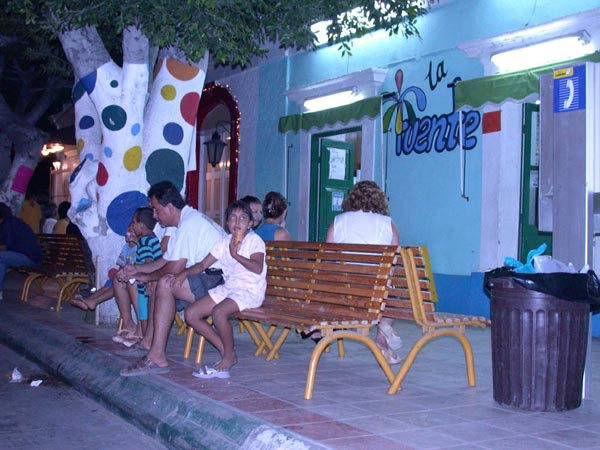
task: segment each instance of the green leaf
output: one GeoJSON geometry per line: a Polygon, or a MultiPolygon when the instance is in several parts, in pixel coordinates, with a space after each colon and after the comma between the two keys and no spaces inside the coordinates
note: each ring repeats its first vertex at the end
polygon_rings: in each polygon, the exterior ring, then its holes
{"type": "Polygon", "coordinates": [[[407,118],[409,122],[411,125],[415,122],[417,118],[414,109],[410,103],[408,101],[404,100],[404,105],[406,108],[407,114],[407,118]]]}
{"type": "Polygon", "coordinates": [[[394,112],[397,108],[397,104],[394,104],[388,108],[384,114],[382,121],[383,132],[386,133],[390,130],[390,126],[392,118],[394,112]]]}

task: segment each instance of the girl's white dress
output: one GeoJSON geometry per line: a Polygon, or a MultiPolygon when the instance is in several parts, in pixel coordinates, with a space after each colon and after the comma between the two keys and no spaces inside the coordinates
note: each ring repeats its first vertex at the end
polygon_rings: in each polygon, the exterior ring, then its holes
{"type": "MultiPolygon", "coordinates": [[[[232,238],[231,233],[217,242],[210,252],[220,262],[223,273],[224,283],[208,291],[212,300],[218,304],[226,298],[230,298],[236,302],[240,311],[258,307],[262,304],[265,296],[266,286],[266,276],[267,266],[265,261],[261,274],[257,274],[249,271],[231,256],[229,249],[229,244],[232,238]]],[[[265,242],[250,229],[242,240],[239,254],[247,258],[256,253],[266,254],[265,242]]]]}

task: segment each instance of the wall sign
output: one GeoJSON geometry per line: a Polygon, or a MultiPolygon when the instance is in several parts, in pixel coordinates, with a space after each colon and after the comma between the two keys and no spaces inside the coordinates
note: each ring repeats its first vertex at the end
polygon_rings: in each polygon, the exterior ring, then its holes
{"type": "Polygon", "coordinates": [[[580,66],[571,67],[555,70],[553,71],[554,85],[553,112],[559,113],[577,110],[581,109],[585,109],[586,105],[585,92],[586,94],[586,84],[585,65],[578,65],[580,66]]]}
{"type": "MultiPolygon", "coordinates": [[[[427,97],[424,91],[415,85],[402,90],[403,78],[403,70],[398,70],[395,75],[396,84],[398,91],[385,101],[392,101],[393,103],[385,112],[383,118],[383,126],[384,132],[389,131],[393,122],[396,135],[396,156],[403,155],[429,153],[433,150],[439,153],[453,150],[459,146],[461,135],[463,150],[472,150],[477,144],[477,138],[475,134],[481,123],[481,114],[477,111],[453,111],[443,114],[426,115],[418,118],[415,111],[424,112],[427,106],[427,97]],[[415,106],[408,98],[414,98],[415,106]],[[395,114],[395,121],[392,120],[395,114]]],[[[428,78],[430,87],[433,91],[447,74],[442,62],[438,66],[434,84],[431,63],[428,78]]],[[[447,86],[454,89],[454,82],[447,86]]]]}

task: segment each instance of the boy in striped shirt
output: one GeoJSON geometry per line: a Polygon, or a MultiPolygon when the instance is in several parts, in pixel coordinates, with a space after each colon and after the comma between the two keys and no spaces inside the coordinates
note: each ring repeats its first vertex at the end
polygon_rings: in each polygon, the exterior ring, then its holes
{"type": "MultiPolygon", "coordinates": [[[[134,213],[131,224],[131,228],[138,238],[136,254],[135,264],[144,264],[158,259],[163,256],[159,240],[153,232],[156,222],[153,216],[152,208],[146,207],[140,207],[134,213]]],[[[149,302],[147,288],[151,290],[155,287],[153,282],[149,287],[144,283],[137,283],[137,305],[138,325],[135,333],[127,338],[123,339],[123,345],[129,347],[140,341],[146,331],[149,311],[149,302]]],[[[136,280],[132,279],[128,281],[133,284],[136,280]]]]}

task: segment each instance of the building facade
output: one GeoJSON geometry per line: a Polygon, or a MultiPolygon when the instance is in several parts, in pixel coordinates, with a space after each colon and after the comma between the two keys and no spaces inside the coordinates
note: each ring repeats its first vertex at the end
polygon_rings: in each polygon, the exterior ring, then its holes
{"type": "MultiPolygon", "coordinates": [[[[342,197],[356,180],[373,179],[386,190],[402,244],[427,245],[430,252],[441,310],[489,316],[489,298],[483,293],[483,272],[502,264],[506,256],[523,260],[530,249],[553,236],[539,221],[540,175],[538,170],[544,125],[542,96],[539,91],[516,96],[501,92],[500,98],[485,95],[502,89],[483,83],[469,88],[468,96],[482,88],[480,105],[469,97],[461,105],[457,85],[499,73],[489,57],[503,50],[583,32],[594,51],[599,48],[600,1],[557,2],[548,0],[446,0],[433,7],[417,24],[421,37],[402,38],[378,31],[352,42],[352,55],[342,57],[336,46],[322,45],[315,52],[274,51],[269,59],[259,60],[244,70],[210,70],[206,79],[230,95],[213,114],[203,112],[206,122],[198,122],[198,168],[203,171],[204,144],[212,135],[217,122],[228,122],[229,137],[237,140],[222,164],[222,178],[219,184],[194,181],[187,191],[194,191],[200,209],[215,209],[206,202],[227,186],[225,200],[250,194],[262,197],[270,190],[282,192],[291,202],[286,225],[294,238],[301,240],[319,240],[340,206],[342,197]],[[306,101],[347,90],[357,102],[314,112],[308,111],[306,101]]],[[[591,250],[583,260],[593,265],[593,235],[591,250]]],[[[592,87],[595,68],[590,67],[587,81],[592,87]]]]}

